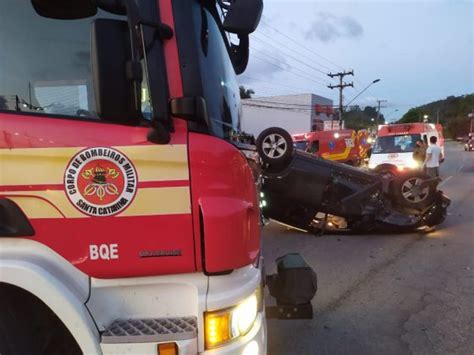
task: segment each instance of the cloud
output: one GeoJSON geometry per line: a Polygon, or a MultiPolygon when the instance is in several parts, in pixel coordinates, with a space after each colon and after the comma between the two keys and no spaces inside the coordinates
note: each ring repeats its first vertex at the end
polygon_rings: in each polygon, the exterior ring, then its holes
{"type": "Polygon", "coordinates": [[[268,48],[262,50],[254,51],[250,47],[250,58],[248,67],[245,73],[247,75],[250,77],[265,78],[271,78],[280,72],[284,72],[290,69],[290,65],[288,63],[286,57],[282,53],[277,51],[273,51],[268,48]]]}
{"type": "Polygon", "coordinates": [[[343,38],[357,38],[363,35],[364,30],[361,24],[355,19],[349,16],[339,16],[326,12],[319,12],[310,27],[310,29],[305,32],[305,37],[310,40],[317,39],[323,42],[328,42],[343,38]]]}

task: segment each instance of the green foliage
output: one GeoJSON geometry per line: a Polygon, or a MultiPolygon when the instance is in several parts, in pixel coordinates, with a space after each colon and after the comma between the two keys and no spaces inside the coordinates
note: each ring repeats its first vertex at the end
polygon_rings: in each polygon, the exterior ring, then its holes
{"type": "MultiPolygon", "coordinates": [[[[345,127],[349,129],[359,130],[362,129],[367,129],[371,127],[375,127],[376,123],[377,113],[377,107],[366,106],[363,110],[358,106],[352,106],[345,112],[343,118],[345,122],[345,127]],[[374,119],[374,121],[371,120],[374,119]]],[[[382,113],[380,115],[378,123],[381,124],[385,123],[385,119],[382,113]]]]}
{"type": "Polygon", "coordinates": [[[439,111],[439,123],[441,123],[444,129],[445,136],[453,138],[461,136],[467,135],[469,131],[470,121],[468,114],[474,111],[474,94],[459,96],[460,97],[449,96],[444,100],[435,101],[419,107],[411,108],[397,123],[401,123],[421,122],[424,115],[429,115],[428,120],[433,123],[436,123],[438,114],[439,111]]]}

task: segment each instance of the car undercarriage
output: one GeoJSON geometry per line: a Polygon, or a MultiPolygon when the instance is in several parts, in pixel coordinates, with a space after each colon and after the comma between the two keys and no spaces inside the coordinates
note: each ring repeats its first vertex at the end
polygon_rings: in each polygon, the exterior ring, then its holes
{"type": "Polygon", "coordinates": [[[259,135],[256,145],[261,165],[261,182],[262,214],[264,218],[271,219],[294,228],[314,233],[323,233],[327,231],[354,232],[364,232],[385,229],[391,229],[397,231],[407,231],[429,229],[443,222],[446,216],[450,200],[437,188],[438,180],[429,178],[420,171],[406,171],[395,176],[377,174],[339,163],[322,159],[308,153],[293,149],[291,136],[280,128],[269,128],[259,135]]]}

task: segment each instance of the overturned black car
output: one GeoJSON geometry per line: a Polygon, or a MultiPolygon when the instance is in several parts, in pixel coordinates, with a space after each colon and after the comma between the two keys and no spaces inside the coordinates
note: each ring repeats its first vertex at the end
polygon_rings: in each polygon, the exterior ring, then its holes
{"type": "Polygon", "coordinates": [[[367,231],[383,228],[394,228],[398,231],[405,231],[430,228],[443,222],[446,216],[450,201],[437,187],[438,179],[431,179],[421,172],[406,172],[397,176],[376,174],[335,162],[325,160],[295,149],[290,134],[281,128],[274,127],[263,131],[257,139],[256,146],[261,164],[262,190],[262,212],[265,218],[272,219],[292,227],[315,233],[320,233],[326,230],[353,231],[367,231]]]}

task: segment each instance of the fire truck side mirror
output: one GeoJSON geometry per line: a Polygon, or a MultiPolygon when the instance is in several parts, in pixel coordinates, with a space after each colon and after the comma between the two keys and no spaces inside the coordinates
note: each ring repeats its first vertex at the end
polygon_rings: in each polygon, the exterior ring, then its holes
{"type": "Polygon", "coordinates": [[[107,19],[98,19],[92,22],[91,63],[97,114],[104,120],[111,120],[118,123],[131,124],[136,123],[141,117],[141,83],[143,74],[141,63],[133,58],[129,27],[126,21],[107,19]]]}
{"type": "Polygon", "coordinates": [[[95,1],[89,0],[85,1],[83,0],[71,0],[67,1],[61,0],[32,0],[31,2],[35,10],[40,16],[57,19],[79,19],[94,16],[97,12],[97,8],[95,1]]]}
{"type": "Polygon", "coordinates": [[[176,117],[184,119],[190,121],[203,122],[207,123],[208,119],[207,107],[205,99],[201,97],[181,97],[172,99],[170,103],[171,110],[171,114],[176,117]]]}
{"type": "Polygon", "coordinates": [[[30,0],[36,12],[41,16],[49,18],[69,20],[74,19],[82,19],[96,15],[98,8],[117,15],[127,15],[127,8],[126,4],[127,0],[66,0],[30,0]]]}
{"type": "Polygon", "coordinates": [[[229,5],[225,5],[227,12],[223,23],[223,27],[226,32],[234,33],[240,35],[248,35],[256,30],[260,21],[263,10],[263,0],[235,0],[229,5]]]}
{"type": "Polygon", "coordinates": [[[278,273],[274,275],[269,275],[266,280],[271,296],[276,299],[277,306],[266,306],[267,318],[290,319],[310,319],[314,316],[311,302],[317,291],[317,276],[315,272],[306,262],[301,255],[294,253],[290,253],[281,257],[276,260],[278,273]]]}

